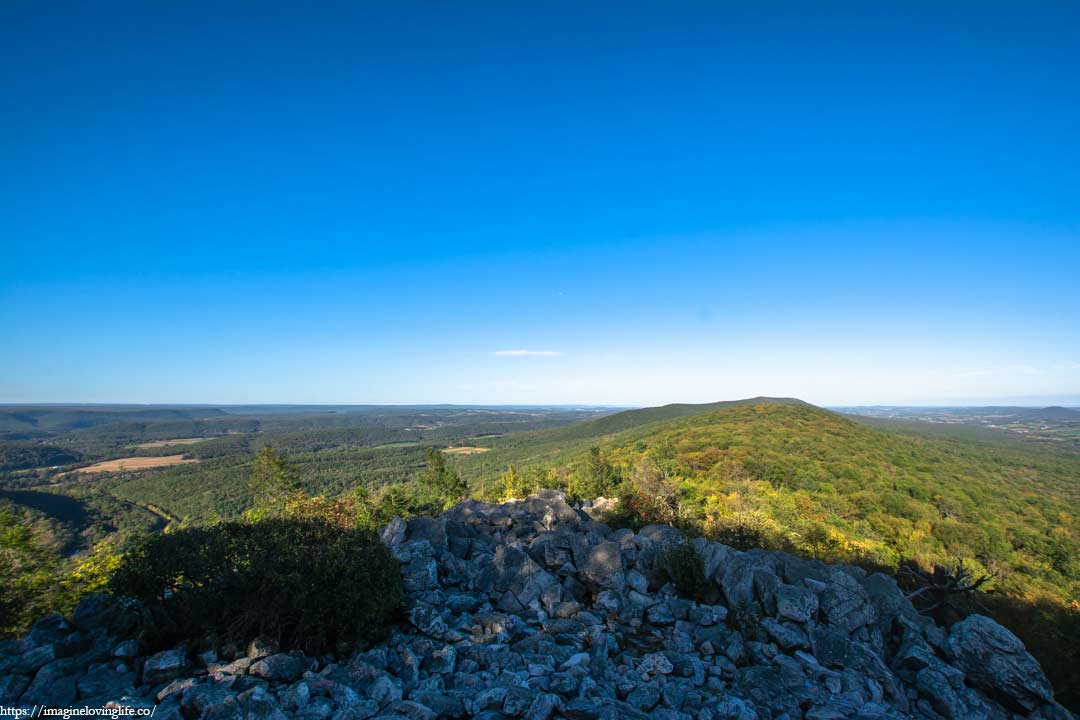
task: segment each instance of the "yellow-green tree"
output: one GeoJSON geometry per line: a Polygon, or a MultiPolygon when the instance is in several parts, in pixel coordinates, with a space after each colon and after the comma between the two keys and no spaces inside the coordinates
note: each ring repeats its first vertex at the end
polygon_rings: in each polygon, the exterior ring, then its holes
{"type": "Polygon", "coordinates": [[[524,474],[517,471],[511,463],[505,472],[501,474],[500,481],[502,489],[501,495],[503,500],[516,499],[524,498],[532,492],[532,488],[529,487],[530,483],[524,474]]]}
{"type": "Polygon", "coordinates": [[[0,637],[22,631],[29,622],[55,609],[60,599],[60,590],[57,580],[61,570],[61,559],[33,526],[28,515],[0,505],[0,576],[3,580],[3,590],[0,594],[0,637]]]}
{"type": "Polygon", "coordinates": [[[285,457],[270,445],[266,445],[257,454],[249,481],[249,488],[253,496],[257,515],[263,516],[280,512],[289,496],[301,489],[301,484],[298,476],[285,457]]]}

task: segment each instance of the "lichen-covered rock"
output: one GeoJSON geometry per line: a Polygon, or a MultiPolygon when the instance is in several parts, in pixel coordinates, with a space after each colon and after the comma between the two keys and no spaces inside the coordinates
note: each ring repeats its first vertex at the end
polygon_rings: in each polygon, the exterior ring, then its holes
{"type": "Polygon", "coordinates": [[[980,615],[972,615],[952,627],[948,642],[956,667],[965,673],[970,684],[1002,702],[1008,707],[1030,712],[1053,700],[1053,691],[1045,675],[1035,659],[1027,652],[1022,642],[1004,627],[987,617],[980,615]]]}
{"type": "Polygon", "coordinates": [[[803,623],[807,622],[816,615],[819,605],[818,596],[805,586],[782,584],[777,588],[776,595],[777,614],[781,617],[803,623]]]}
{"type": "Polygon", "coordinates": [[[876,617],[875,611],[868,594],[861,584],[854,577],[844,570],[836,569],[831,574],[829,583],[820,596],[820,608],[826,622],[832,626],[850,632],[874,621],[876,617]]]}

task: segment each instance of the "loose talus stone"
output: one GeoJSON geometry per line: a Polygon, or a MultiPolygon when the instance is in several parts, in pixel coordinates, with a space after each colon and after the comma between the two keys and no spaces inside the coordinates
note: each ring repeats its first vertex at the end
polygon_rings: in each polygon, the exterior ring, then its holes
{"type": "Polygon", "coordinates": [[[667,548],[685,541],[677,529],[660,526],[613,530],[598,521],[612,502],[571,503],[561,492],[544,491],[528,499],[496,505],[467,500],[436,518],[395,519],[381,530],[382,540],[400,562],[406,596],[405,617],[386,642],[338,657],[312,657],[280,651],[269,638],[254,638],[245,651],[232,647],[197,653],[207,638],[150,654],[138,642],[151,618],[139,604],[96,594],[83,600],[70,620],[56,615],[41,619],[25,638],[0,644],[0,705],[156,707],[155,720],[187,718],[357,720],[379,717],[424,720],[462,717],[594,720],[624,718],[683,720],[958,718],[1065,720],[1074,716],[1058,704],[1040,667],[1014,635],[987,617],[972,616],[947,631],[917,613],[891,578],[849,566],[825,564],[764,550],[742,552],[698,538],[691,545],[704,567],[706,586],[693,598],[680,597],[661,569],[667,548]]]}

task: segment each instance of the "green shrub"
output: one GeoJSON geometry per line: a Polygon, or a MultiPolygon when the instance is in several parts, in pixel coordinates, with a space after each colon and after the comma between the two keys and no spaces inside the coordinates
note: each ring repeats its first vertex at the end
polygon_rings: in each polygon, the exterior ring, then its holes
{"type": "Polygon", "coordinates": [[[734,513],[728,516],[707,519],[704,529],[704,534],[709,539],[740,550],[759,548],[776,549],[777,542],[766,518],[755,511],[734,513]]]}
{"type": "Polygon", "coordinates": [[[658,549],[654,564],[661,572],[666,580],[674,584],[680,595],[687,598],[698,600],[706,600],[710,590],[710,584],[704,573],[704,563],[691,544],[686,542],[681,542],[658,549]]]}
{"type": "Polygon", "coordinates": [[[617,495],[622,480],[617,469],[612,463],[609,457],[598,447],[591,447],[580,464],[571,476],[568,490],[572,497],[589,499],[600,497],[612,497],[617,495]]]}
{"type": "Polygon", "coordinates": [[[407,518],[417,515],[436,515],[444,510],[445,500],[432,494],[429,490],[415,483],[398,483],[386,487],[376,496],[371,505],[370,514],[376,526],[384,525],[395,517],[407,518]]]}
{"type": "Polygon", "coordinates": [[[458,473],[447,465],[446,456],[441,450],[434,448],[428,448],[426,454],[427,466],[417,477],[417,483],[429,500],[442,504],[441,509],[447,509],[466,497],[468,493],[468,486],[458,473]]]}
{"type": "Polygon", "coordinates": [[[321,521],[273,519],[252,523],[227,523],[209,527],[196,527],[133,541],[109,583],[113,593],[137,597],[150,605],[162,644],[210,633],[241,643],[258,634],[276,638],[283,647],[314,653],[334,650],[338,643],[375,640],[384,635],[400,608],[402,588],[399,566],[373,531],[346,528],[321,521]]]}

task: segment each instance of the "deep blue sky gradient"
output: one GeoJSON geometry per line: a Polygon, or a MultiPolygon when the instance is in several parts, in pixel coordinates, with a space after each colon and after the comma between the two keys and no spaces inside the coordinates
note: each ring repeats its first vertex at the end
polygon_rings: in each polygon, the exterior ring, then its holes
{"type": "Polygon", "coordinates": [[[500,3],[56,3],[4,3],[0,9],[0,401],[608,403],[639,404],[787,394],[824,404],[994,402],[1007,398],[1080,395],[1080,9],[1078,3],[500,3]],[[494,355],[506,350],[558,353],[554,356],[494,355]]]}

